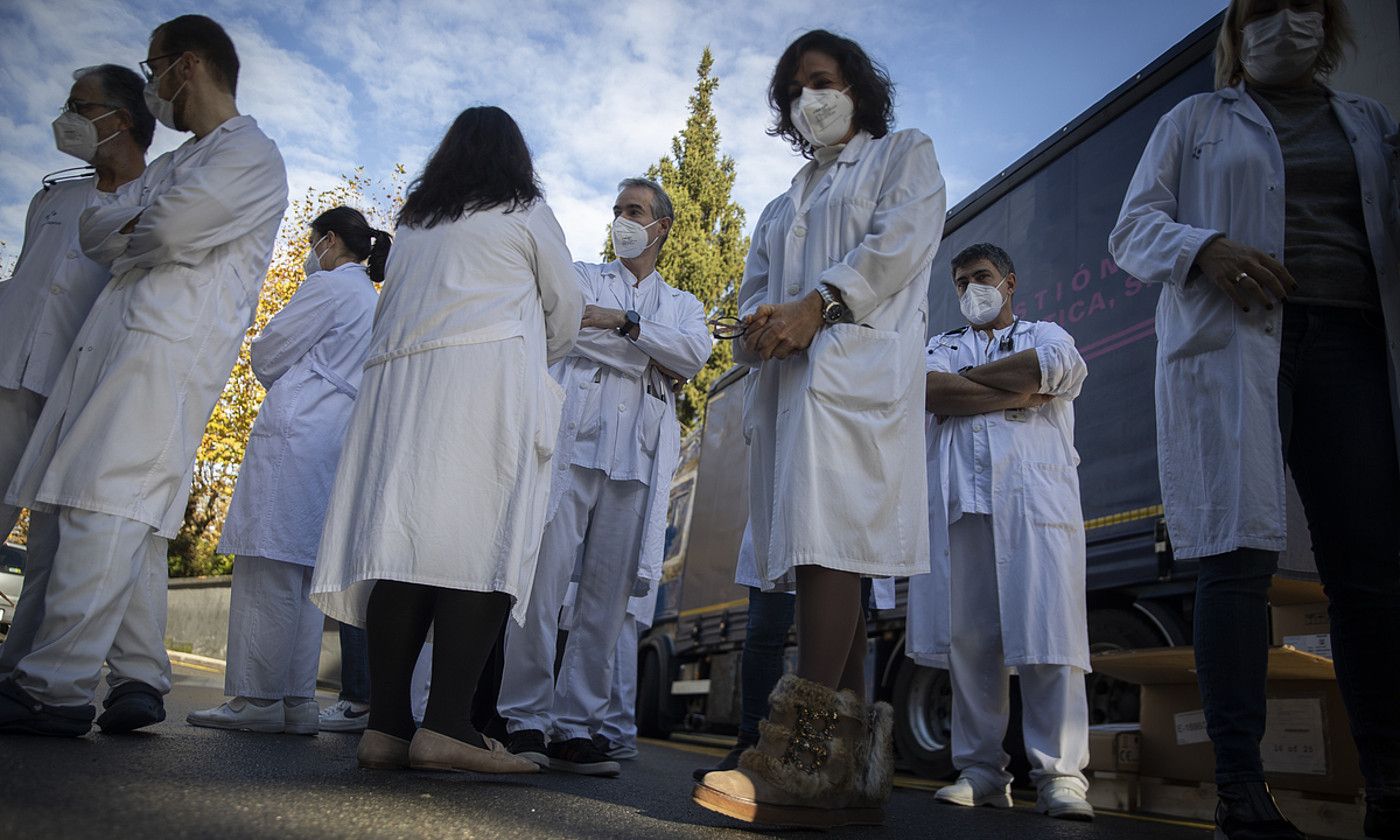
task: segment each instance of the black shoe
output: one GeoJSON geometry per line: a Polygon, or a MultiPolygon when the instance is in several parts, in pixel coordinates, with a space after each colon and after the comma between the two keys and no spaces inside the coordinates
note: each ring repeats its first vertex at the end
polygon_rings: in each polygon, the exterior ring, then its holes
{"type": "Polygon", "coordinates": [[[547,768],[551,765],[547,750],[544,734],[541,730],[527,729],[510,733],[507,743],[507,750],[511,753],[534,762],[542,768],[547,768]]]}
{"type": "Polygon", "coordinates": [[[550,743],[547,750],[550,768],[555,770],[593,776],[614,777],[620,775],[620,766],[618,762],[608,758],[606,754],[600,751],[590,738],[573,738],[550,743]]]}
{"type": "Polygon", "coordinates": [[[166,715],[162,696],[157,689],[138,681],[130,681],[121,684],[110,690],[103,703],[104,713],[95,721],[105,734],[122,734],[163,721],[166,715]]]}
{"type": "Polygon", "coordinates": [[[1265,781],[1224,784],[1219,787],[1219,799],[1215,814],[1216,840],[1306,840],[1306,836],[1282,815],[1265,781]]]}
{"type": "Polygon", "coordinates": [[[1400,799],[1394,798],[1389,798],[1374,802],[1368,802],[1364,823],[1364,835],[1368,838],[1381,838],[1381,840],[1400,840],[1400,799]]]}
{"type": "Polygon", "coordinates": [[[737,769],[739,760],[743,752],[749,749],[752,745],[741,743],[727,753],[716,766],[695,769],[692,774],[693,778],[697,783],[703,781],[705,775],[711,772],[722,772],[737,769]]]}
{"type": "Polygon", "coordinates": [[[73,706],[56,706],[45,704],[30,695],[11,679],[0,681],[0,732],[6,732],[58,736],[81,737],[90,730],[95,711],[93,705],[73,706]]]}

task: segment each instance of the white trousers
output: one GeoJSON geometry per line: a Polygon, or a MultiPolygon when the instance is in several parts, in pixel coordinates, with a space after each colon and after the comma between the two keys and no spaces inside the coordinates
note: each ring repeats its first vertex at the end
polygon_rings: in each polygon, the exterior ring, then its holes
{"type": "Polygon", "coordinates": [[[431,685],[433,646],[432,642],[425,642],[416,661],[411,678],[410,691],[411,712],[414,719],[420,726],[425,716],[431,685]]]}
{"type": "Polygon", "coordinates": [[[16,524],[20,508],[4,503],[4,498],[35,425],[45,403],[45,397],[25,389],[0,388],[0,542],[4,541],[16,524]]]}
{"type": "Polygon", "coordinates": [[[498,708],[510,732],[534,728],[564,739],[586,737],[599,730],[612,693],[613,660],[618,637],[627,618],[626,607],[636,578],[649,490],[642,482],[609,480],[603,471],[572,466],[557,511],[546,526],[524,625],[509,624],[506,632],[505,663],[498,708]],[[574,625],[570,632],[555,691],[554,671],[560,611],[574,566],[579,566],[574,625]]]}
{"type": "Polygon", "coordinates": [[[110,686],[134,680],[144,683],[164,694],[170,691],[170,664],[164,648],[168,575],[167,542],[147,524],[117,516],[72,508],[59,508],[56,517],[58,526],[51,556],[41,556],[37,562],[50,568],[41,600],[43,613],[30,648],[14,666],[13,677],[19,685],[38,700],[53,705],[70,706],[92,704],[104,659],[111,665],[110,686]]]}
{"type": "Polygon", "coordinates": [[[234,564],[230,604],[225,692],[229,695],[265,700],[314,697],[324,621],[324,615],[309,600],[313,567],[256,556],[236,555],[234,564]]]}
{"type": "Polygon", "coordinates": [[[599,732],[612,743],[635,747],[637,735],[635,710],[637,689],[638,637],[641,629],[639,623],[630,618],[625,622],[616,646],[613,667],[613,679],[610,697],[599,732]]]}
{"type": "Polygon", "coordinates": [[[45,613],[44,600],[59,536],[58,518],[56,514],[31,511],[26,551],[23,588],[11,619],[11,625],[5,641],[0,646],[0,680],[10,677],[19,661],[31,652],[45,613]]]}
{"type": "MultiPolygon", "coordinates": [[[[1013,779],[1006,771],[1009,759],[1002,747],[1009,719],[1009,670],[1003,663],[994,532],[990,515],[965,514],[949,527],[949,551],[951,579],[951,645],[949,656],[953,698],[952,739],[953,763],[960,773],[976,779],[982,785],[1001,788],[1013,779]]],[[[1022,702],[1022,723],[1026,753],[1031,766],[1031,778],[1038,786],[1052,779],[1074,779],[1087,791],[1087,781],[1082,771],[1088,762],[1088,713],[1083,671],[1070,665],[1017,665],[1022,702]]]]}

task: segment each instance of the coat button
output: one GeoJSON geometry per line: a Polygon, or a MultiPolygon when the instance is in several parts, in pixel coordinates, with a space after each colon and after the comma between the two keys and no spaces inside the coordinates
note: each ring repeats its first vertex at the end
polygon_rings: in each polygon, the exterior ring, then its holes
{"type": "Polygon", "coordinates": [[[793,228],[793,234],[799,238],[804,237],[806,233],[806,229],[805,225],[801,225],[799,224],[793,228]]]}
{"type": "Polygon", "coordinates": [[[75,250],[70,250],[67,255],[67,259],[76,259],[78,256],[78,252],[75,250]]]}
{"type": "Polygon", "coordinates": [[[624,412],[628,409],[627,408],[626,404],[619,404],[618,409],[619,412],[624,412]]]}
{"type": "Polygon", "coordinates": [[[51,287],[51,294],[58,295],[62,293],[61,287],[57,284],[53,284],[51,287]]]}
{"type": "Polygon", "coordinates": [[[791,285],[787,287],[786,291],[788,295],[795,295],[799,292],[799,287],[795,285],[791,285]]]}
{"type": "Polygon", "coordinates": [[[572,430],[576,428],[576,424],[572,422],[568,423],[568,428],[572,430]]]}
{"type": "Polygon", "coordinates": [[[973,431],[979,432],[983,430],[983,426],[981,422],[975,423],[972,427],[973,431]]]}

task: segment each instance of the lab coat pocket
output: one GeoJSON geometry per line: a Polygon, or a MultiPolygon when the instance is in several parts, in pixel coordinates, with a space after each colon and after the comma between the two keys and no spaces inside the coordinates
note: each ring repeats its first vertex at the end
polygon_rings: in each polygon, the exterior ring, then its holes
{"type": "Polygon", "coordinates": [[[562,387],[546,374],[540,373],[539,400],[534,441],[537,453],[542,460],[547,460],[553,455],[557,442],[565,397],[562,387]]]}
{"type": "Polygon", "coordinates": [[[1068,536],[1077,536],[1083,531],[1083,516],[1080,506],[1077,471],[1072,466],[1040,462],[1023,462],[1021,466],[1022,490],[1028,521],[1036,531],[1053,530],[1068,536]]]}
{"type": "Polygon", "coordinates": [[[654,454],[658,451],[662,425],[665,421],[666,404],[665,400],[653,396],[648,393],[644,393],[641,397],[642,403],[642,413],[638,427],[639,444],[644,452],[654,454]]]}
{"type": "Polygon", "coordinates": [[[909,378],[904,373],[907,366],[900,347],[900,336],[896,332],[879,330],[855,324],[834,324],[820,330],[808,351],[812,370],[810,388],[814,395],[821,399],[853,410],[886,409],[897,403],[909,386],[909,378]]]}
{"type": "Polygon", "coordinates": [[[212,275],[182,265],[170,263],[161,265],[134,280],[127,296],[122,318],[125,329],[155,335],[172,342],[187,341],[199,328],[212,293],[212,275]]]}
{"type": "Polygon", "coordinates": [[[831,243],[834,252],[829,255],[833,262],[843,261],[849,251],[856,247],[870,230],[877,203],[874,199],[860,196],[848,196],[842,199],[840,206],[840,236],[831,243]]]}
{"type": "Polygon", "coordinates": [[[1165,286],[1159,304],[1159,341],[1168,361],[1221,349],[1231,343],[1236,327],[1236,313],[1231,301],[1205,276],[1197,276],[1183,287],[1165,286]]]}

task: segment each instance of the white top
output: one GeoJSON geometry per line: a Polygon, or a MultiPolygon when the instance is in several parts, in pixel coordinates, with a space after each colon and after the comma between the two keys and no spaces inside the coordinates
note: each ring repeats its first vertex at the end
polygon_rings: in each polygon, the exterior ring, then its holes
{"type": "Polygon", "coordinates": [[[219,553],[251,555],[304,565],[314,565],[333,479],[368,351],[377,294],[364,266],[348,262],[335,269],[311,274],[251,343],[252,371],[268,390],[255,421],[221,536],[219,553]]]}
{"type": "MultiPolygon", "coordinates": [[[[1282,308],[1241,310],[1193,268],[1197,253],[1217,233],[1282,260],[1286,235],[1283,156],[1269,120],[1241,85],[1187,98],[1162,117],[1152,135],[1130,184],[1109,245],[1116,262],[1138,279],[1163,285],[1156,312],[1157,353],[1156,398],[1159,466],[1167,523],[1176,557],[1187,558],[1216,555],[1242,547],[1281,552],[1286,546],[1285,480],[1278,417],[1277,379],[1282,328],[1282,308]]],[[[1354,150],[1366,228],[1387,331],[1392,415],[1400,442],[1400,199],[1397,195],[1397,126],[1381,104],[1362,96],[1329,91],[1333,109],[1354,150]]]]}
{"type": "Polygon", "coordinates": [[[1061,664],[1089,670],[1086,618],[1084,528],[1077,473],[1079,458],[1074,446],[1074,401],[1088,372],[1071,336],[1055,323],[1022,321],[997,332],[989,348],[986,335],[966,327],[933,337],[926,348],[926,370],[951,374],[1033,348],[1041,366],[1040,392],[1057,397],[1041,407],[948,418],[940,424],[927,414],[929,525],[932,573],[910,578],[907,650],[920,663],[944,668],[951,635],[951,598],[948,526],[967,512],[992,516],[996,556],[979,559],[996,565],[1004,665],[1061,664]],[[1002,351],[1001,340],[1010,336],[1012,346],[1002,351]]]}
{"type": "Polygon", "coordinates": [[[47,397],[74,338],[111,273],[106,266],[98,264],[82,253],[79,241],[79,216],[86,208],[117,199],[116,195],[127,188],[140,189],[140,178],[119,187],[116,194],[97,191],[95,177],[46,186],[33,196],[26,216],[24,242],[11,279],[0,283],[0,388],[25,389],[47,397]]]}
{"type": "MultiPolygon", "coordinates": [[[[711,339],[705,326],[703,307],[692,294],[662,294],[674,290],[654,271],[638,284],[620,260],[603,265],[575,263],[585,305],[637,311],[643,320],[636,343],[612,330],[592,328],[580,330],[579,339],[569,357],[554,371],[569,399],[583,399],[569,461],[572,465],[604,471],[610,479],[649,482],[663,422],[676,423],[667,395],[671,383],[652,366],[652,360],[681,362],[688,377],[699,371],[711,353],[711,339]],[[592,379],[592,387],[578,388],[577,384],[592,379]]],[[[667,492],[671,475],[664,475],[667,492]]]]}
{"type": "Polygon", "coordinates": [[[582,329],[573,351],[550,371],[563,388],[566,400],[556,448],[548,516],[552,517],[568,483],[571,463],[603,470],[614,480],[641,480],[649,486],[647,509],[640,523],[644,533],[633,595],[644,596],[661,575],[671,480],[679,459],[680,436],[670,380],[656,369],[657,365],[689,379],[707,364],[712,347],[702,304],[695,297],[668,284],[655,271],[633,291],[631,276],[620,260],[605,264],[574,263],[576,278],[585,302],[609,308],[635,308],[642,320],[636,342],[612,330],[582,329]]]}
{"type": "Polygon", "coordinates": [[[123,190],[114,203],[88,209],[82,214],[80,238],[86,253],[98,262],[111,262],[113,279],[99,295],[59,373],[7,496],[8,502],[44,509],[63,506],[106,513],[150,524],[163,536],[173,536],[182,521],[195,455],[208,418],[228,378],[254,313],[288,194],[281,154],[250,116],[236,116],[198,140],[194,138],[153,162],[142,176],[142,190],[123,190]],[[140,218],[129,236],[118,231],[139,213],[140,218]]]}
{"type": "Polygon", "coordinates": [[[551,458],[558,434],[563,397],[546,364],[570,351],[581,319],[582,303],[564,235],[548,206],[540,200],[526,209],[480,211],[428,228],[400,227],[389,258],[364,371],[337,470],[313,576],[311,600],[330,617],[362,627],[373,581],[388,579],[463,590],[507,593],[514,601],[514,618],[524,621],[549,499],[551,458]]]}
{"type": "Polygon", "coordinates": [[[759,361],[736,342],[735,360],[754,369],[745,379],[744,433],[750,444],[750,515],[759,579],[787,589],[796,565],[810,564],[877,577],[916,574],[928,568],[926,479],[922,456],[923,355],[930,269],[940,239],[945,212],[944,184],[930,138],[917,130],[903,130],[878,139],[859,132],[800,204],[812,161],[797,173],[788,192],[769,203],[757,220],[738,298],[740,316],[752,314],[761,304],[797,301],[825,282],[839,289],[855,321],[820,328],[808,349],[785,360],[759,361]]]}

